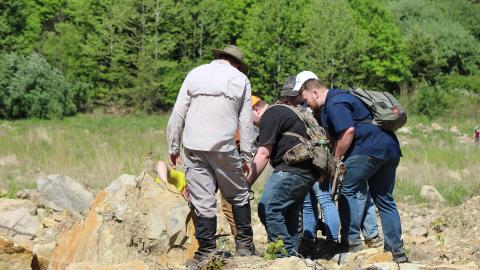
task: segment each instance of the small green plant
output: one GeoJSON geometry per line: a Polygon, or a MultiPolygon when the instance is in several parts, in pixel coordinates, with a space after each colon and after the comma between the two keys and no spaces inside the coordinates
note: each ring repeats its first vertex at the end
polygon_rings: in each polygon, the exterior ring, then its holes
{"type": "Polygon", "coordinates": [[[433,220],[431,224],[431,228],[437,233],[441,233],[447,225],[446,220],[445,222],[444,218],[438,218],[434,220],[433,220]]]}
{"type": "Polygon", "coordinates": [[[19,182],[15,180],[12,176],[7,176],[7,192],[6,197],[8,198],[12,198],[12,199],[16,198],[17,192],[23,189],[32,189],[36,187],[35,183],[29,182],[19,182]]]}
{"type": "Polygon", "coordinates": [[[404,246],[403,246],[405,253],[406,254],[408,258],[412,259],[414,259],[410,257],[412,256],[410,247],[406,244],[404,242],[404,246]]]}
{"type": "Polygon", "coordinates": [[[437,240],[442,248],[443,247],[445,246],[445,239],[441,234],[437,234],[435,235],[437,240]]]}
{"type": "Polygon", "coordinates": [[[267,260],[273,260],[277,258],[277,254],[281,254],[287,256],[288,254],[284,246],[283,240],[282,239],[278,239],[276,242],[272,242],[268,244],[264,255],[262,256],[267,260]]]}
{"type": "Polygon", "coordinates": [[[234,244],[231,238],[227,236],[222,236],[217,239],[217,247],[221,248],[219,249],[230,250],[233,246],[234,248],[234,244]]]}
{"type": "Polygon", "coordinates": [[[16,182],[13,178],[14,177],[7,177],[7,187],[8,185],[7,193],[6,197],[11,198],[16,198],[16,194],[20,189],[20,188],[16,182]]]}
{"type": "Polygon", "coordinates": [[[225,260],[222,259],[218,257],[213,257],[207,264],[206,266],[201,269],[206,270],[221,270],[225,269],[225,264],[226,266],[225,260]]]}

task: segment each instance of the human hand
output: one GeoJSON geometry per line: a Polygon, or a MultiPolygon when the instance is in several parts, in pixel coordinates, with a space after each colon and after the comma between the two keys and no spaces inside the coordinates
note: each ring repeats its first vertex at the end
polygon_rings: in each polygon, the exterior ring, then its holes
{"type": "Polygon", "coordinates": [[[176,169],[176,167],[180,162],[179,157],[180,159],[180,155],[178,154],[170,154],[169,157],[169,163],[171,167],[171,168],[176,169]]]}
{"type": "Polygon", "coordinates": [[[242,161],[242,172],[246,175],[248,176],[250,174],[251,170],[250,163],[249,165],[246,161],[242,161]]]}
{"type": "Polygon", "coordinates": [[[325,179],[325,177],[323,174],[319,177],[318,181],[319,183],[323,183],[325,179]]]}
{"type": "Polygon", "coordinates": [[[247,182],[247,183],[250,189],[252,187],[256,179],[255,178],[254,173],[251,167],[250,166],[250,170],[246,178],[247,182]]]}
{"type": "Polygon", "coordinates": [[[189,193],[188,186],[185,186],[185,187],[182,192],[182,194],[185,200],[190,203],[191,202],[191,198],[189,193]]]}

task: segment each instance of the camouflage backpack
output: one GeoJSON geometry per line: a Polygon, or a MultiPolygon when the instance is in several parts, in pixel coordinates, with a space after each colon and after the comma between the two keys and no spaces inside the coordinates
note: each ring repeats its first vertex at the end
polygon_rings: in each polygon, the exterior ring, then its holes
{"type": "Polygon", "coordinates": [[[293,132],[285,132],[284,135],[297,137],[301,142],[287,150],[283,156],[283,161],[287,164],[293,166],[303,161],[312,160],[312,163],[317,170],[321,173],[327,172],[333,161],[329,148],[329,144],[326,132],[318,123],[314,117],[310,109],[299,106],[294,106],[283,104],[275,104],[274,106],[282,106],[288,108],[296,114],[305,125],[308,137],[307,139],[305,137],[293,132]]]}

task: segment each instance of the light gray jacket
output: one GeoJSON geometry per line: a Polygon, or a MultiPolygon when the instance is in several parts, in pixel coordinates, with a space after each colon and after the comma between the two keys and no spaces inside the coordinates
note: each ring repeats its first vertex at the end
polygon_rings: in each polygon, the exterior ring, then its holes
{"type": "Polygon", "coordinates": [[[182,85],[168,123],[167,134],[169,154],[178,154],[180,150],[180,138],[183,130],[182,142],[184,147],[192,150],[228,152],[236,148],[235,137],[238,128],[240,132],[240,148],[242,156],[247,161],[251,161],[254,136],[254,129],[252,119],[251,94],[251,87],[248,77],[224,60],[215,60],[210,63],[194,68],[187,76],[182,85]]]}

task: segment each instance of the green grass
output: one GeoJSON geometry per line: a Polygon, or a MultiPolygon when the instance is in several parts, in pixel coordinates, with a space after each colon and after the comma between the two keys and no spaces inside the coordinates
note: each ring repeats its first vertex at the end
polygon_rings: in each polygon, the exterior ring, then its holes
{"type": "Polygon", "coordinates": [[[165,127],[168,120],[168,115],[152,116],[118,116],[96,115],[80,115],[62,120],[40,120],[34,119],[8,122],[0,121],[0,157],[15,154],[20,163],[16,166],[0,167],[0,185],[6,186],[6,179],[14,179],[18,186],[27,185],[35,181],[37,177],[48,174],[62,174],[70,176],[96,189],[102,188],[123,173],[139,173],[144,157],[149,156],[163,159],[167,158],[165,127]]]}
{"type": "Polygon", "coordinates": [[[473,141],[473,133],[477,123],[474,119],[440,120],[431,122],[421,117],[411,117],[406,126],[412,132],[408,134],[398,132],[397,134],[402,146],[403,157],[397,172],[397,179],[395,194],[396,198],[400,200],[406,199],[418,202],[423,202],[420,196],[421,185],[432,185],[436,187],[450,205],[458,205],[469,197],[480,194],[480,167],[480,145],[473,141]]]}
{"type": "MultiPolygon", "coordinates": [[[[109,184],[112,180],[125,173],[136,174],[140,172],[143,160],[147,157],[166,160],[167,156],[166,127],[168,114],[153,116],[138,115],[122,116],[100,115],[81,115],[61,120],[41,120],[33,119],[17,121],[0,121],[0,157],[14,154],[20,163],[9,166],[0,166],[0,186],[8,191],[9,196],[13,196],[20,188],[33,188],[38,177],[50,174],[65,174],[97,190],[109,184]]],[[[397,199],[424,203],[420,195],[421,186],[427,184],[435,186],[450,205],[457,205],[466,198],[480,194],[480,145],[473,143],[473,131],[477,124],[473,119],[458,120],[454,122],[447,120],[437,122],[443,129],[433,131],[432,124],[428,119],[420,117],[410,117],[406,127],[410,128],[410,134],[397,133],[402,146],[403,156],[397,172],[397,180],[394,194],[397,199]],[[460,134],[450,131],[455,125],[460,134]]],[[[258,202],[266,179],[271,173],[270,167],[262,175],[253,187],[255,194],[254,206],[258,202]]]]}

